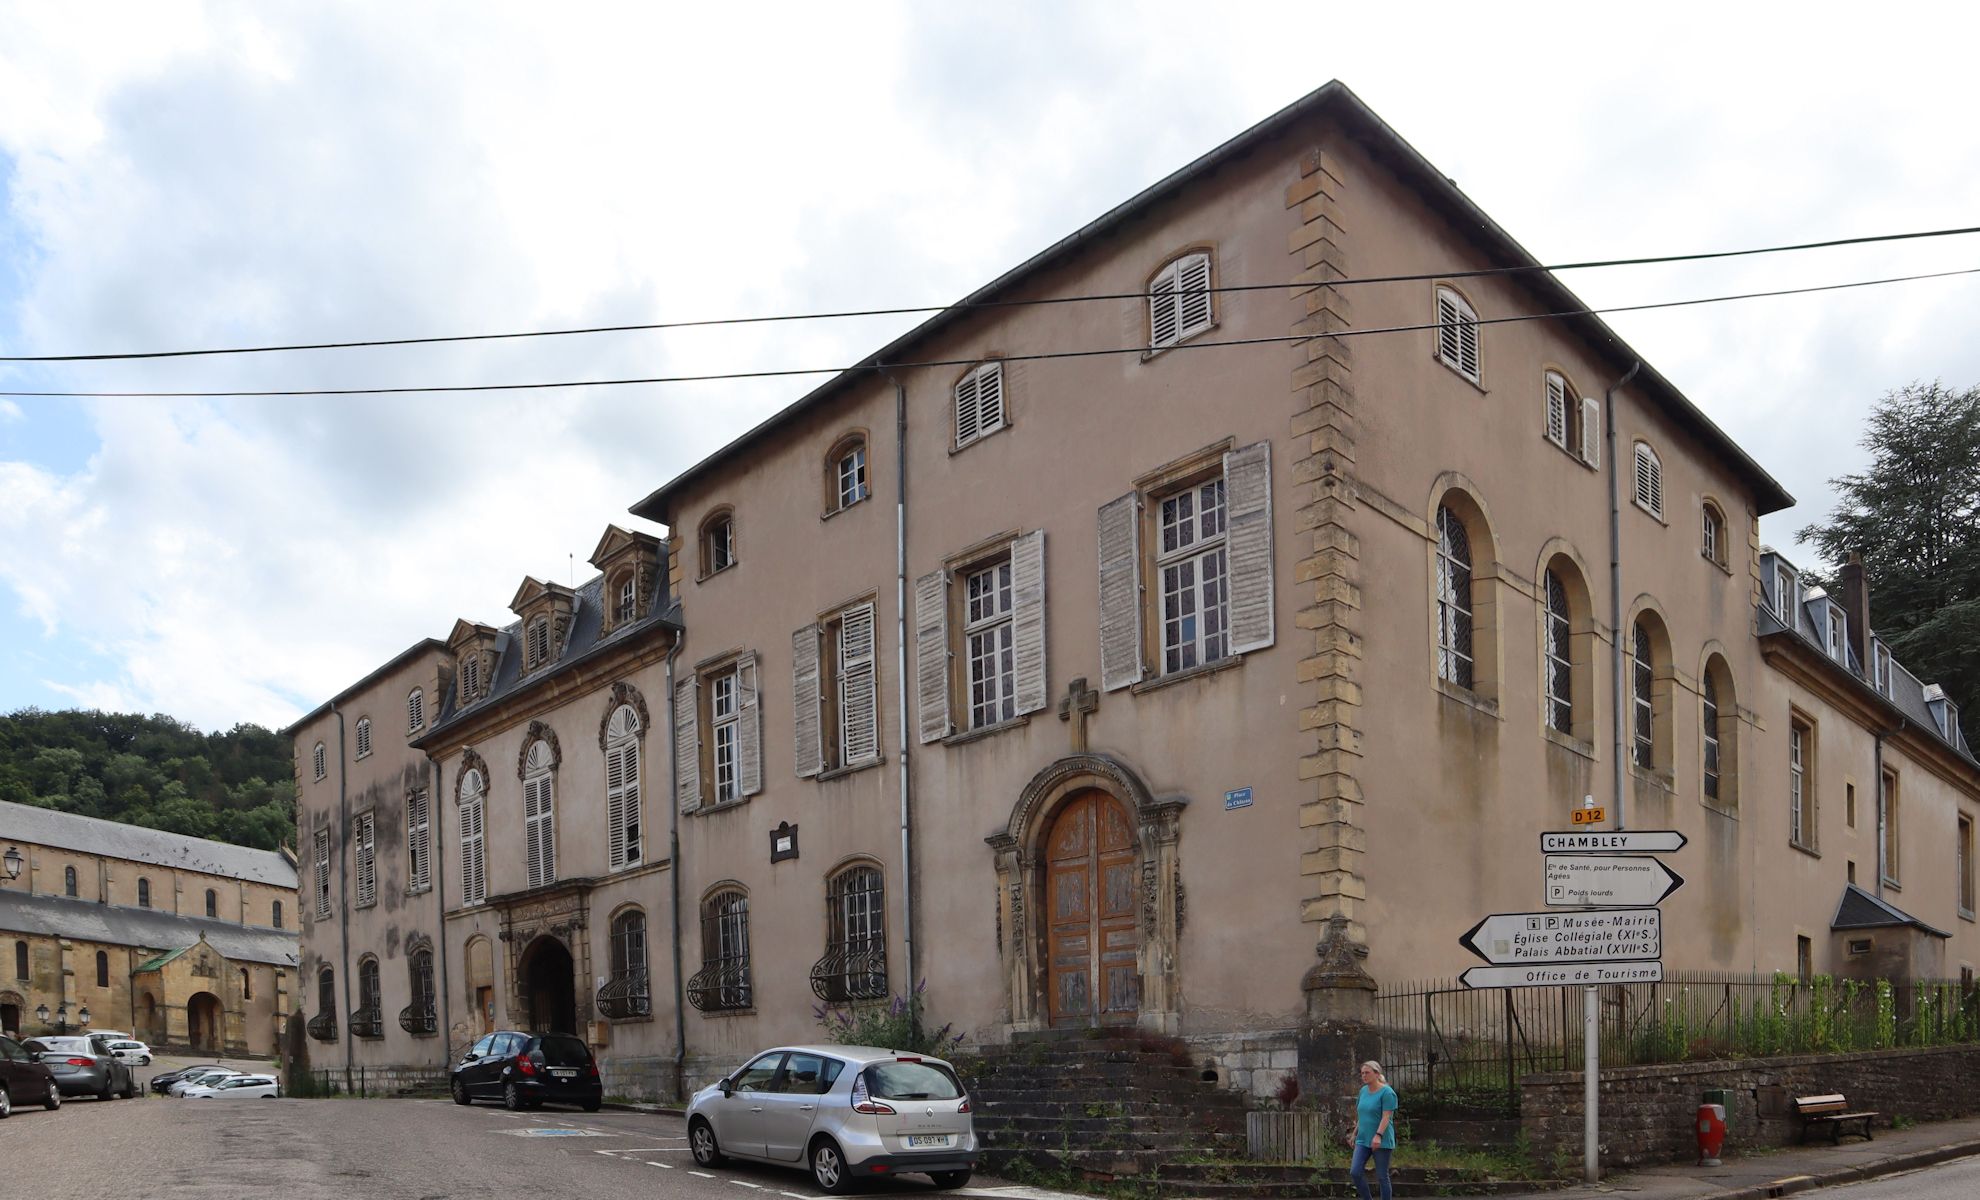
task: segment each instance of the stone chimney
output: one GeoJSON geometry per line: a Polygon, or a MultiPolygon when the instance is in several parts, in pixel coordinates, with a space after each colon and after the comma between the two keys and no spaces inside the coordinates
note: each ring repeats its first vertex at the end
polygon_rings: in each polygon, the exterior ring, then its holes
{"type": "Polygon", "coordinates": [[[1867,678],[1874,676],[1874,668],[1870,658],[1868,638],[1869,628],[1869,599],[1865,575],[1860,555],[1852,550],[1841,568],[1839,576],[1840,600],[1848,621],[1848,639],[1867,678]]]}

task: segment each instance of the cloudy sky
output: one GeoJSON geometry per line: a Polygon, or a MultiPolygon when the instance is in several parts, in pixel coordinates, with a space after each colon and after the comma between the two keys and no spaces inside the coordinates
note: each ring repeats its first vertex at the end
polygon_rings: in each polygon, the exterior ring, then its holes
{"type": "MultiPolygon", "coordinates": [[[[1968,78],[1979,18],[1955,7],[1669,6],[1610,25],[1577,6],[1361,6],[1141,3],[676,5],[0,3],[0,354],[53,354],[445,334],[950,301],[1329,78],[1341,78],[1545,262],[1671,253],[1980,224],[1980,140],[1968,78]]],[[[652,488],[807,387],[791,382],[577,390],[506,396],[204,401],[0,399],[0,709],[85,706],[167,712],[208,728],[287,721],[459,615],[495,622],[524,574],[569,580],[606,524],[652,488]]],[[[1860,421],[1875,396],[1915,378],[1980,383],[1980,277],[1610,318],[1619,329],[1801,499],[1763,531],[1781,546],[1832,503],[1825,480],[1860,464],[1860,421]]],[[[417,348],[0,370],[0,390],[198,389],[456,383],[690,373],[851,362],[906,326],[902,318],[417,348]]],[[[1980,237],[1693,265],[1574,273],[1568,283],[1600,306],[1980,266],[1980,237]]]]}

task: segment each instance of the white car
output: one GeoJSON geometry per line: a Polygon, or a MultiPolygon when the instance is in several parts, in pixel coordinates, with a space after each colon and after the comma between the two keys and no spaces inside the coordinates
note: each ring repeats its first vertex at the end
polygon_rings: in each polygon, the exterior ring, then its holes
{"type": "Polygon", "coordinates": [[[211,1085],[190,1087],[184,1094],[184,1098],[195,1099],[230,1099],[271,1098],[279,1095],[279,1083],[273,1076],[242,1074],[223,1079],[211,1085]]]}
{"type": "Polygon", "coordinates": [[[115,1057],[126,1063],[136,1065],[149,1065],[152,1061],[152,1050],[144,1043],[132,1040],[116,1040],[111,1043],[111,1049],[115,1057]]]}
{"type": "Polygon", "coordinates": [[[243,1073],[225,1069],[216,1069],[190,1075],[172,1084],[167,1090],[169,1095],[182,1097],[194,1087],[208,1087],[243,1073]]]}

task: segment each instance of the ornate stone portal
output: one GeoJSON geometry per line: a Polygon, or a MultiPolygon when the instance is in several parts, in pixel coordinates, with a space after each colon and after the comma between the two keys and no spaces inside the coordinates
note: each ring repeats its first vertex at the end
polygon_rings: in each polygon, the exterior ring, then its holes
{"type": "Polygon", "coordinates": [[[490,902],[501,909],[501,926],[497,935],[503,944],[509,1013],[520,1014],[531,1011],[523,960],[539,937],[554,937],[570,955],[577,1027],[581,1032],[593,1018],[592,973],[589,939],[586,935],[591,880],[565,882],[551,888],[511,898],[493,897],[490,902]]]}
{"type": "Polygon", "coordinates": [[[1007,993],[1006,1019],[1012,1032],[1042,1029],[1050,1024],[1047,995],[1044,843],[1059,803],[1089,788],[1106,792],[1120,802],[1134,823],[1140,875],[1137,964],[1140,976],[1139,1027],[1172,1033],[1180,1029],[1178,945],[1184,914],[1178,847],[1180,814],[1187,801],[1180,797],[1155,798],[1132,769],[1106,755],[1076,752],[1051,764],[1028,783],[1014,805],[1006,829],[986,839],[994,854],[997,880],[996,925],[1007,993]]]}

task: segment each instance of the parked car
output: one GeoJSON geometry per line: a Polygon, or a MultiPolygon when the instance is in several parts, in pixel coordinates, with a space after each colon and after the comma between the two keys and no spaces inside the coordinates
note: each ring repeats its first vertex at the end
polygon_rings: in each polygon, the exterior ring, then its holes
{"type": "Polygon", "coordinates": [[[552,1102],[579,1105],[589,1113],[602,1108],[602,1082],[596,1060],[584,1042],[570,1034],[532,1034],[516,1031],[497,1031],[478,1040],[450,1070],[450,1088],[456,1104],[467,1105],[478,1099],[499,1099],[512,1111],[552,1102]]]}
{"type": "Polygon", "coordinates": [[[190,1073],[168,1086],[167,1094],[171,1096],[182,1097],[193,1088],[198,1087],[210,1086],[244,1073],[223,1068],[190,1073]]]}
{"type": "Polygon", "coordinates": [[[39,1060],[49,1067],[60,1090],[66,1095],[93,1095],[101,1100],[136,1097],[138,1093],[135,1077],[130,1065],[119,1060],[112,1050],[110,1040],[99,1034],[82,1036],[50,1036],[31,1039],[23,1045],[39,1048],[39,1060]]]}
{"type": "Polygon", "coordinates": [[[110,1041],[110,1047],[113,1053],[120,1061],[133,1065],[149,1065],[152,1060],[152,1054],[148,1045],[138,1041],[126,1039],[110,1041]]]}
{"type": "Polygon", "coordinates": [[[205,1071],[227,1069],[217,1063],[204,1063],[187,1066],[170,1072],[161,1073],[152,1077],[149,1082],[150,1089],[156,1093],[164,1094],[172,1084],[189,1075],[205,1071]]]}
{"type": "Polygon", "coordinates": [[[809,1170],[816,1185],[828,1193],[845,1192],[857,1178],[908,1172],[928,1174],[940,1188],[960,1188],[969,1181],[978,1158],[969,1098],[951,1064],[941,1059],[875,1048],[832,1045],[784,1047],[765,1051],[732,1074],[695,1094],[688,1109],[688,1139],[695,1160],[704,1168],[718,1165],[729,1156],[809,1170]]]}
{"type": "Polygon", "coordinates": [[[279,1085],[274,1076],[265,1075],[242,1074],[219,1080],[209,1085],[189,1087],[183,1094],[184,1099],[232,1099],[271,1098],[279,1095],[279,1085]]]}
{"type": "Polygon", "coordinates": [[[42,1103],[49,1110],[59,1109],[63,1097],[50,1068],[41,1062],[33,1051],[13,1039],[0,1036],[0,1119],[9,1116],[14,1104],[42,1103]]]}

